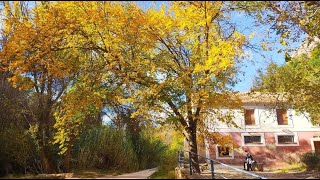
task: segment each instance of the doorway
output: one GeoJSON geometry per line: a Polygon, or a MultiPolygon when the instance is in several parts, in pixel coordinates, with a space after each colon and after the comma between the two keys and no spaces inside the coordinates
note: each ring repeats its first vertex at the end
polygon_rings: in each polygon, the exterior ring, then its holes
{"type": "Polygon", "coordinates": [[[318,155],[320,155],[320,141],[313,141],[314,145],[314,152],[318,155]]]}

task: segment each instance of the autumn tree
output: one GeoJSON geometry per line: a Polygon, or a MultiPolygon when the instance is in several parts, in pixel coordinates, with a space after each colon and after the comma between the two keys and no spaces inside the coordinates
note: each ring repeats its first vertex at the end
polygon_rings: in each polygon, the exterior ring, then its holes
{"type": "MultiPolygon", "coordinates": [[[[40,155],[45,172],[50,172],[54,169],[47,150],[52,141],[59,145],[60,151],[65,157],[64,165],[67,172],[70,168],[70,155],[73,142],[85,124],[89,124],[90,117],[98,120],[102,106],[109,93],[108,86],[114,84],[106,81],[114,78],[114,73],[108,71],[117,69],[123,65],[119,63],[122,49],[125,45],[127,32],[122,30],[131,20],[133,15],[137,15],[137,8],[132,5],[128,5],[115,2],[44,2],[39,4],[27,15],[16,12],[17,2],[13,8],[9,3],[5,3],[5,32],[8,42],[3,48],[1,55],[1,64],[14,75],[9,80],[18,88],[32,90],[33,95],[38,99],[37,116],[37,124],[39,128],[38,136],[40,147],[40,155]]],[[[131,28],[138,28],[140,23],[131,28]]]]}
{"type": "MultiPolygon", "coordinates": [[[[169,8],[163,6],[158,12],[154,9],[150,9],[140,18],[136,18],[136,20],[144,20],[143,24],[137,23],[133,23],[123,28],[126,30],[130,27],[134,27],[139,24],[139,28],[127,34],[125,39],[127,43],[124,47],[121,55],[124,62],[119,64],[126,66],[119,67],[122,73],[120,77],[125,81],[135,83],[127,83],[127,87],[130,91],[131,97],[124,99],[127,101],[135,104],[138,109],[132,116],[143,114],[150,119],[157,119],[159,123],[167,123],[172,124],[183,130],[186,137],[190,145],[191,153],[197,153],[197,131],[201,128],[205,128],[205,121],[211,109],[218,109],[224,107],[228,107],[232,108],[238,105],[235,100],[234,94],[230,91],[230,87],[234,84],[236,70],[235,65],[242,55],[242,47],[246,42],[245,37],[236,31],[233,27],[228,25],[222,10],[224,4],[221,2],[173,2],[169,8]]],[[[192,155],[193,166],[199,172],[198,159],[196,155],[192,155]]],[[[143,15],[144,13],[137,11],[143,15]]]]}
{"type": "Polygon", "coordinates": [[[11,71],[12,75],[9,80],[15,87],[24,90],[32,90],[32,96],[34,96],[37,103],[36,120],[36,125],[38,128],[37,138],[39,145],[40,157],[44,172],[53,172],[56,168],[54,164],[49,152],[53,135],[53,126],[55,122],[53,115],[53,110],[70,83],[77,75],[79,67],[79,60],[80,52],[75,50],[73,51],[58,48],[69,43],[74,37],[72,34],[77,31],[75,20],[66,18],[64,8],[54,8],[48,4],[44,3],[35,8],[33,14],[29,13],[21,13],[19,9],[19,2],[12,3],[4,3],[5,10],[4,25],[4,33],[6,36],[6,41],[1,52],[1,63],[5,70],[11,71]],[[69,34],[68,38],[64,34],[69,34]]]}
{"type": "MultiPolygon", "coordinates": [[[[90,48],[94,50],[96,56],[106,63],[104,77],[102,81],[106,88],[112,89],[110,94],[105,91],[106,95],[123,104],[130,104],[137,109],[130,118],[141,116],[151,119],[165,119],[163,123],[171,123],[184,130],[186,136],[190,143],[191,151],[197,153],[196,133],[199,126],[205,128],[205,120],[209,109],[225,107],[234,107],[238,105],[234,100],[233,93],[230,92],[230,87],[234,84],[236,70],[235,65],[242,55],[242,45],[246,43],[245,37],[236,31],[224,16],[223,11],[224,3],[220,2],[174,2],[167,12],[164,6],[159,11],[152,9],[144,12],[134,4],[106,3],[91,3],[81,3],[77,4],[83,14],[74,14],[72,15],[86,19],[85,23],[90,25],[82,25],[87,27],[84,32],[92,37],[89,42],[90,48]],[[126,90],[119,93],[120,86],[126,90]],[[163,114],[165,116],[157,116],[163,114]]],[[[199,171],[197,156],[193,156],[194,166],[199,171]]]]}
{"type": "MultiPolygon", "coordinates": [[[[178,128],[183,130],[193,153],[197,153],[197,130],[206,128],[206,121],[209,114],[220,108],[233,108],[238,106],[237,99],[231,91],[231,86],[234,85],[237,70],[236,65],[242,56],[242,46],[247,43],[245,37],[236,31],[235,27],[228,21],[226,3],[222,2],[174,2],[168,7],[163,6],[160,10],[150,9],[145,12],[132,3],[106,2],[50,2],[38,4],[31,14],[16,15],[14,9],[9,3],[5,4],[6,12],[4,28],[8,43],[4,46],[1,52],[1,64],[14,75],[9,80],[18,88],[31,90],[38,101],[37,121],[41,160],[46,172],[51,172],[54,168],[48,155],[48,146],[52,140],[59,145],[61,153],[65,155],[64,165],[67,172],[70,167],[70,155],[73,142],[81,131],[88,117],[95,117],[108,100],[114,100],[123,104],[131,104],[137,109],[130,118],[140,116],[166,123],[173,124],[178,128]],[[118,90],[120,86],[124,87],[125,91],[118,90]],[[56,131],[53,138],[54,127],[56,131]]],[[[198,156],[192,155],[193,165],[198,172],[198,156]]],[[[230,118],[220,120],[232,124],[230,118]]]]}
{"type": "MultiPolygon", "coordinates": [[[[72,142],[79,134],[85,125],[87,125],[85,118],[88,114],[99,114],[104,106],[111,106],[118,105],[117,103],[121,98],[125,92],[121,92],[121,86],[131,82],[123,82],[118,79],[123,76],[129,69],[120,69],[130,65],[122,55],[122,50],[127,47],[128,42],[133,42],[134,40],[129,38],[129,33],[132,33],[144,22],[138,19],[142,17],[138,13],[139,8],[132,4],[113,2],[66,2],[60,4],[69,7],[74,13],[68,15],[77,18],[81,27],[78,35],[83,40],[72,45],[80,49],[84,48],[88,50],[88,59],[83,59],[81,67],[81,73],[76,81],[62,100],[61,108],[55,115],[57,122],[55,127],[59,129],[55,138],[55,142],[60,144],[63,153],[70,154],[72,146],[72,142]]],[[[140,44],[131,44],[138,49],[140,44]]],[[[134,122],[132,118],[127,117],[130,121],[134,122]]],[[[128,114],[122,114],[124,117],[128,114]]],[[[144,51],[141,48],[140,52],[144,51]]]]}

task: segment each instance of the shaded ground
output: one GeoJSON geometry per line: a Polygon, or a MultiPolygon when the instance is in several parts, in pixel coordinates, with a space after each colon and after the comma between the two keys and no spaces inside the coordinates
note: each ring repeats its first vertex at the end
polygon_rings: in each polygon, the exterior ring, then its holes
{"type": "Polygon", "coordinates": [[[98,179],[148,179],[151,175],[157,171],[157,168],[152,168],[154,169],[149,169],[136,172],[132,173],[129,173],[118,175],[114,172],[115,173],[108,173],[97,170],[91,170],[74,173],[70,173],[50,174],[46,174],[19,176],[15,176],[11,175],[0,179],[86,179],[88,178],[93,179],[91,178],[98,179]]]}
{"type": "MultiPolygon", "coordinates": [[[[309,171],[303,172],[299,171],[291,172],[268,171],[262,171],[264,172],[258,171],[248,171],[251,173],[264,177],[268,179],[320,179],[320,172],[318,171],[309,171]]],[[[215,179],[222,179],[226,178],[231,179],[258,179],[258,177],[255,177],[246,173],[242,171],[242,166],[231,166],[240,169],[241,171],[237,171],[230,168],[226,168],[226,167],[219,164],[215,164],[214,168],[215,170],[215,179]]],[[[202,175],[198,175],[196,174],[191,176],[192,179],[211,179],[212,176],[210,171],[206,170],[205,170],[200,174],[202,175]]]]}
{"type": "Polygon", "coordinates": [[[269,179],[320,179],[320,172],[313,171],[310,171],[306,172],[289,172],[283,173],[265,172],[256,172],[254,173],[265,177],[269,179]]]}
{"type": "MultiPolygon", "coordinates": [[[[84,178],[105,179],[145,179],[152,178],[151,174],[153,174],[158,170],[155,168],[149,169],[137,172],[118,175],[115,173],[107,173],[96,171],[84,171],[80,173],[47,174],[42,174],[35,176],[20,176],[22,177],[12,176],[6,177],[5,179],[15,178],[32,179],[80,179],[84,178]]],[[[271,179],[320,179],[320,171],[308,171],[304,172],[298,171],[292,171],[286,172],[272,171],[248,171],[251,173],[271,179]]],[[[256,179],[258,178],[235,170],[230,169],[216,163],[214,167],[215,171],[215,179],[224,179],[223,177],[230,179],[256,179]]],[[[208,170],[204,170],[200,175],[195,174],[190,177],[190,179],[210,179],[212,178],[211,174],[208,170]]],[[[189,169],[185,167],[184,171],[187,175],[189,173],[189,169]]],[[[239,166],[231,166],[242,170],[243,167],[239,166]]]]}
{"type": "Polygon", "coordinates": [[[152,168],[154,169],[149,169],[136,172],[131,173],[127,173],[119,175],[112,175],[104,174],[93,172],[84,172],[80,175],[74,175],[71,177],[67,177],[64,179],[77,179],[86,178],[103,179],[147,179],[153,174],[157,171],[157,168],[152,168]]]}
{"type": "Polygon", "coordinates": [[[152,168],[154,169],[149,169],[137,172],[124,174],[116,176],[106,176],[98,178],[95,179],[148,179],[148,177],[149,177],[157,171],[157,168],[152,168]]]}
{"type": "MultiPolygon", "coordinates": [[[[249,171],[246,171],[242,170],[240,166],[231,166],[237,168],[241,171],[239,171],[220,165],[221,164],[216,164],[214,165],[215,179],[258,179],[258,177],[248,174],[245,173],[249,171]]],[[[206,179],[211,179],[212,177],[212,175],[210,171],[208,170],[204,170],[201,174],[201,175],[202,176],[196,175],[192,176],[192,178],[199,179],[202,177],[206,179]]],[[[263,175],[258,174],[254,171],[250,171],[249,173],[255,174],[261,176],[265,176],[263,175]]]]}

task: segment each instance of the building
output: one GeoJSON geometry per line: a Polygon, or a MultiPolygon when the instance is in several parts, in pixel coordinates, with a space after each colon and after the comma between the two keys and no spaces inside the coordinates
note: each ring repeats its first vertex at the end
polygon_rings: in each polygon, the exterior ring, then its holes
{"type": "MultiPolygon", "coordinates": [[[[230,135],[238,148],[228,147],[223,148],[219,145],[215,144],[210,144],[206,139],[205,146],[199,146],[199,152],[209,158],[217,160],[228,164],[239,165],[243,163],[245,154],[244,150],[248,150],[258,162],[262,162],[264,166],[271,167],[275,165],[280,165],[298,161],[300,154],[307,152],[313,151],[320,154],[320,126],[312,125],[307,113],[299,113],[284,104],[286,104],[284,96],[279,94],[257,93],[253,94],[241,94],[241,98],[244,104],[242,109],[231,110],[234,114],[233,120],[239,127],[230,127],[223,123],[215,121],[208,121],[208,129],[212,132],[218,132],[224,135],[230,135]]],[[[221,111],[231,111],[227,109],[221,109],[221,111]]]]}

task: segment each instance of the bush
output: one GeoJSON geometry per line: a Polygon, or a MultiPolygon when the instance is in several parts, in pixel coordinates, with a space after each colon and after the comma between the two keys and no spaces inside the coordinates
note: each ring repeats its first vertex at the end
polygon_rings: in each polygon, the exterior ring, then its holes
{"type": "MultiPolygon", "coordinates": [[[[123,130],[119,130],[107,125],[99,128],[90,129],[83,132],[81,134],[73,149],[74,164],[77,169],[94,168],[108,170],[115,170],[119,172],[128,172],[152,168],[159,166],[165,161],[169,161],[166,159],[172,156],[168,157],[169,147],[162,141],[151,133],[146,131],[134,136],[130,135],[123,130]]],[[[173,158],[175,162],[176,157],[173,158]]]]}
{"type": "Polygon", "coordinates": [[[320,156],[313,152],[309,152],[304,154],[301,156],[301,162],[305,164],[308,170],[313,170],[315,169],[320,170],[320,156]]]}
{"type": "Polygon", "coordinates": [[[133,148],[136,154],[138,161],[139,169],[146,169],[153,168],[159,166],[159,162],[164,158],[164,154],[168,148],[160,139],[156,138],[151,134],[145,133],[141,133],[138,137],[132,138],[133,146],[133,148]]]}
{"type": "Polygon", "coordinates": [[[168,148],[162,153],[162,157],[159,162],[159,170],[153,175],[153,179],[174,179],[175,177],[175,169],[178,165],[177,158],[178,154],[176,153],[182,149],[183,149],[184,141],[182,134],[182,133],[171,128],[166,126],[165,126],[159,129],[159,135],[163,141],[167,144],[168,148]]]}
{"type": "Polygon", "coordinates": [[[153,177],[155,178],[153,179],[174,179],[175,177],[175,173],[174,171],[178,164],[177,159],[177,151],[171,150],[168,149],[165,153],[164,157],[165,158],[161,159],[159,168],[158,172],[155,173],[153,177]]]}
{"type": "Polygon", "coordinates": [[[31,134],[29,130],[25,130],[21,127],[18,127],[12,124],[11,125],[0,131],[0,176],[6,175],[10,173],[18,174],[22,173],[26,173],[27,171],[35,173],[39,172],[40,168],[39,159],[37,155],[37,148],[36,143],[31,134]]]}
{"type": "Polygon", "coordinates": [[[88,168],[109,169],[107,170],[114,169],[119,170],[124,172],[128,172],[137,170],[137,159],[135,153],[132,148],[132,144],[122,131],[117,130],[112,128],[108,126],[102,126],[104,127],[91,129],[83,132],[78,140],[74,149],[75,159],[75,166],[80,169],[88,168]]]}

